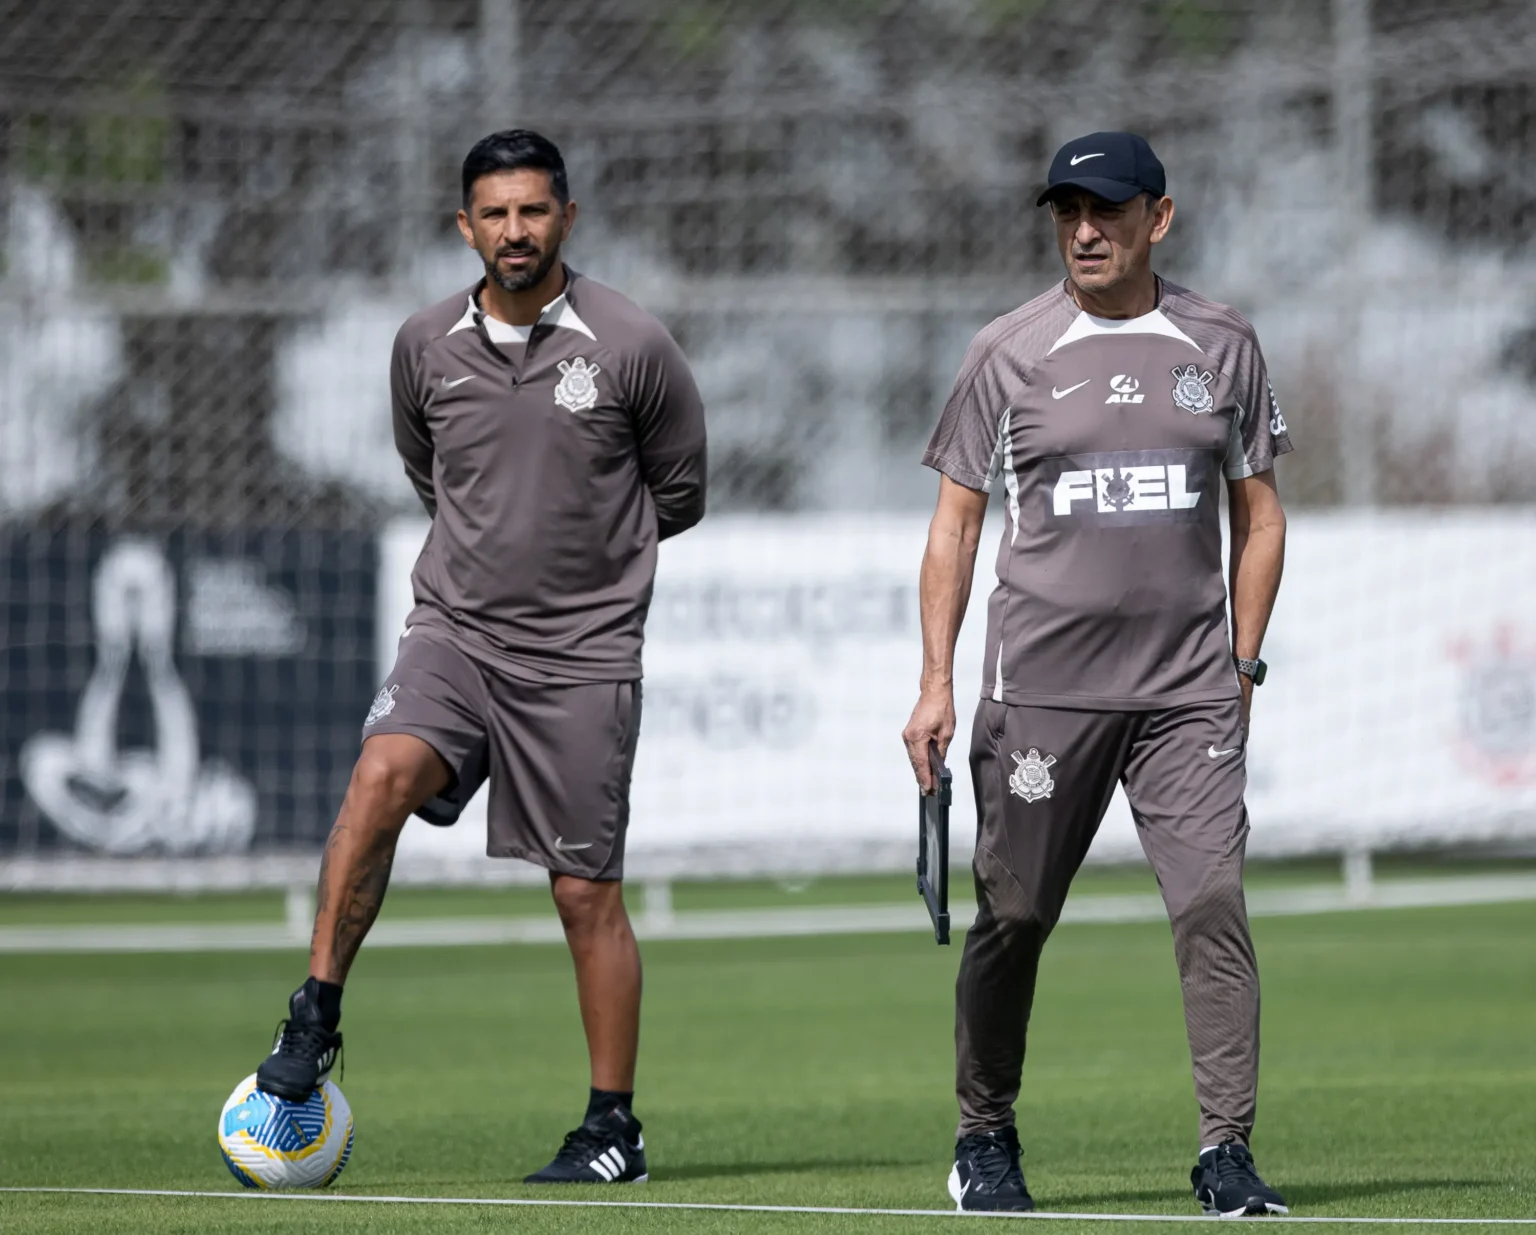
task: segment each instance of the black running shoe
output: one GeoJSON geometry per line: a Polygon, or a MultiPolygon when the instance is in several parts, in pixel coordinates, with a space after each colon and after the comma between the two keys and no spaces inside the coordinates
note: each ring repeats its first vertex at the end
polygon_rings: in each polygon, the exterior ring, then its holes
{"type": "Polygon", "coordinates": [[[1282,1197],[1265,1183],[1256,1171],[1251,1153],[1242,1144],[1226,1143],[1201,1153],[1197,1166],[1192,1169],[1191,1178],[1195,1196],[1207,1216],[1235,1217],[1290,1213],[1282,1197]]]}
{"type": "Polygon", "coordinates": [[[1025,1212],[1034,1210],[1034,1202],[1028,1191],[1020,1166],[1020,1146],[1015,1128],[1009,1127],[998,1131],[964,1136],[957,1142],[954,1166],[948,1179],[948,1190],[958,1209],[964,1211],[1002,1211],[1025,1212]]]}
{"type": "Polygon", "coordinates": [[[341,1053],[342,1037],[341,1032],[325,1029],[318,1007],[306,992],[307,983],[290,997],[290,1016],[279,1024],[274,1049],[257,1069],[257,1088],[288,1101],[302,1103],[328,1078],[341,1053]]]}
{"type": "Polygon", "coordinates": [[[615,1108],[604,1114],[590,1118],[566,1136],[560,1151],[545,1168],[526,1177],[524,1183],[644,1183],[648,1178],[641,1125],[630,1112],[622,1108],[615,1108]]]}

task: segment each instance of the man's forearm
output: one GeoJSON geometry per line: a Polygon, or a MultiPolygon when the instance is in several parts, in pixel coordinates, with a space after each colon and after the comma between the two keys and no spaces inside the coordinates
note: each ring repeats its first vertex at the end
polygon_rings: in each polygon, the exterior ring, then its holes
{"type": "Polygon", "coordinates": [[[968,603],[977,549],[977,541],[967,537],[961,528],[931,526],[920,576],[920,608],[923,645],[923,666],[921,684],[923,690],[952,688],[954,652],[960,626],[968,603]]]}
{"type": "Polygon", "coordinates": [[[1280,586],[1284,560],[1285,528],[1283,520],[1233,532],[1231,555],[1233,649],[1236,656],[1246,659],[1257,658],[1280,586]]]}
{"type": "Polygon", "coordinates": [[[652,498],[656,509],[658,529],[658,539],[665,540],[695,526],[702,520],[705,510],[705,491],[702,484],[679,485],[668,491],[652,490],[652,498]]]}

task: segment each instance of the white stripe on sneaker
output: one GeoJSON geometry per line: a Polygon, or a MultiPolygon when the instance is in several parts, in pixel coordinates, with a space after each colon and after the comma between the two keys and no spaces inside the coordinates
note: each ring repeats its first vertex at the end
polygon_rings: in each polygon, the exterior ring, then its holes
{"type": "Polygon", "coordinates": [[[589,1163],[590,1168],[600,1175],[604,1182],[612,1182],[615,1176],[605,1160],[605,1155],[601,1155],[589,1163]]]}

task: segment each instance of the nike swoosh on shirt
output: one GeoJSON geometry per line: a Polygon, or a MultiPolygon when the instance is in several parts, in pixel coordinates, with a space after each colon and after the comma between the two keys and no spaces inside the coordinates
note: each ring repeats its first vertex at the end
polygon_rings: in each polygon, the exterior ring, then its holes
{"type": "Polygon", "coordinates": [[[442,380],[442,387],[445,389],[451,389],[468,381],[473,379],[475,375],[469,375],[451,381],[445,376],[442,380]]]}
{"type": "Polygon", "coordinates": [[[569,851],[583,850],[592,847],[593,842],[589,842],[578,844],[572,844],[564,842],[563,838],[557,837],[555,844],[558,850],[569,851]]]}
{"type": "Polygon", "coordinates": [[[1063,390],[1053,387],[1052,392],[1053,399],[1060,399],[1091,382],[1091,379],[1087,379],[1063,390]]]}
{"type": "Polygon", "coordinates": [[[1215,759],[1231,754],[1240,749],[1235,747],[1224,750],[1217,750],[1213,743],[1208,749],[1207,753],[1210,758],[1215,759]]]}
{"type": "Polygon", "coordinates": [[[1070,166],[1076,166],[1083,161],[1098,157],[1103,157],[1104,152],[1096,152],[1077,156],[1073,156],[1070,160],[1070,166]]]}

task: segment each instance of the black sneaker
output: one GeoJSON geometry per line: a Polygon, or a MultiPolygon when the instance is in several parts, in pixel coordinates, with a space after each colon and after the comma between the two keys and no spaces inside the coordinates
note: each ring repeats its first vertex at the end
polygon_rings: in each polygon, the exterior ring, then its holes
{"type": "Polygon", "coordinates": [[[607,1113],[590,1118],[566,1136],[560,1151],[545,1168],[524,1178],[524,1183],[644,1183],[648,1178],[641,1125],[630,1112],[622,1108],[615,1108],[607,1113]]]}
{"type": "Polygon", "coordinates": [[[1195,1196],[1207,1216],[1235,1217],[1290,1213],[1282,1197],[1265,1183],[1256,1171],[1251,1153],[1242,1144],[1226,1143],[1201,1153],[1197,1165],[1190,1174],[1195,1196]]]}
{"type": "Polygon", "coordinates": [[[1026,1212],[1035,1209],[1020,1168],[1020,1146],[1015,1128],[1009,1127],[998,1131],[964,1136],[957,1142],[954,1166],[949,1177],[948,1190],[958,1209],[964,1211],[1001,1211],[1026,1212]]]}
{"type": "Polygon", "coordinates": [[[319,1009],[307,993],[307,984],[290,997],[290,1017],[280,1023],[272,1052],[260,1065],[256,1074],[258,1088],[290,1102],[303,1103],[328,1078],[339,1057],[342,1045],[342,1033],[326,1029],[322,1021],[319,1009]]]}

